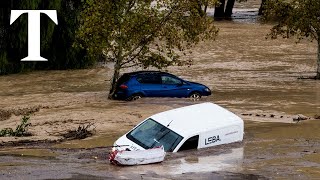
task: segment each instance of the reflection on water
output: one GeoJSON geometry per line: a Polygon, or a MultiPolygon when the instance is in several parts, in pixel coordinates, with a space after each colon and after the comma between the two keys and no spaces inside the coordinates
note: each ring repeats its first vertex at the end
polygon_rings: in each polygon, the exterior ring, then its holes
{"type": "Polygon", "coordinates": [[[230,150],[233,152],[229,153],[216,155],[199,157],[187,157],[175,160],[176,164],[169,166],[169,172],[173,174],[179,174],[191,172],[202,172],[223,171],[236,172],[241,171],[242,167],[241,167],[243,159],[243,147],[239,148],[237,148],[230,150]]]}
{"type": "MultiPolygon", "coordinates": [[[[231,149],[231,151],[227,153],[217,154],[219,155],[197,156],[199,155],[192,156],[188,156],[176,159],[170,159],[158,164],[139,166],[135,166],[123,167],[117,172],[120,174],[126,173],[128,171],[135,173],[143,174],[149,172],[153,172],[159,174],[167,174],[172,175],[188,173],[206,172],[223,171],[234,172],[238,172],[242,170],[243,153],[243,147],[231,149]]],[[[213,150],[214,152],[214,148],[210,148],[213,150]]]]}

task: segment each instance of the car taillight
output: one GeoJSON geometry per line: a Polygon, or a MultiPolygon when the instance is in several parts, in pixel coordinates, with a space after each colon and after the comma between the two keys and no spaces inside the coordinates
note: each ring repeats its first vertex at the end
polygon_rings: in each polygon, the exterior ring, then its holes
{"type": "Polygon", "coordinates": [[[127,89],[129,87],[125,85],[120,85],[120,88],[123,89],[127,89]]]}

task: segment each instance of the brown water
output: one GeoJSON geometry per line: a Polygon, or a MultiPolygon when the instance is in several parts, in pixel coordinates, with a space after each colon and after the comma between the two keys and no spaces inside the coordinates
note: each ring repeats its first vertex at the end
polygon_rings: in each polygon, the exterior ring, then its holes
{"type": "MultiPolygon", "coordinates": [[[[2,178],[6,178],[23,177],[28,179],[53,177],[58,178],[80,178],[75,174],[83,175],[92,178],[106,177],[130,179],[152,178],[161,179],[165,178],[182,179],[189,178],[194,179],[200,176],[204,178],[224,178],[231,179],[236,178],[247,179],[247,176],[265,178],[270,177],[278,179],[307,179],[320,177],[320,158],[319,154],[320,148],[320,134],[318,130],[320,121],[309,121],[295,124],[245,121],[245,137],[243,143],[238,143],[210,148],[176,153],[168,153],[164,162],[159,164],[141,166],[121,167],[109,164],[107,160],[107,154],[108,148],[93,148],[89,145],[88,140],[72,142],[46,146],[42,145],[23,149],[17,148],[8,148],[0,150],[0,170],[2,178]]],[[[114,141],[116,137],[103,135],[91,141],[96,145],[114,141]]]]}
{"type": "MultiPolygon", "coordinates": [[[[320,146],[319,121],[292,123],[292,117],[297,114],[303,114],[312,118],[316,114],[320,115],[320,82],[311,80],[299,80],[298,77],[314,75],[316,64],[316,43],[304,42],[296,44],[294,40],[270,40],[265,37],[272,25],[258,24],[256,19],[244,18],[239,17],[233,22],[216,22],[216,26],[220,28],[220,33],[216,41],[203,43],[194,49],[194,53],[188,57],[195,63],[190,67],[170,67],[168,71],[188,80],[199,82],[207,85],[213,90],[213,95],[195,102],[188,99],[166,98],[155,99],[147,98],[132,102],[109,101],[106,97],[112,71],[107,68],[98,68],[86,70],[58,71],[46,71],[0,77],[0,109],[22,114],[29,109],[38,109],[31,118],[30,130],[35,136],[21,139],[28,140],[56,140],[62,138],[56,134],[77,128],[81,124],[93,122],[96,128],[96,135],[84,140],[69,141],[61,143],[27,147],[16,147],[0,149],[0,179],[17,178],[41,179],[50,177],[61,178],[76,178],[82,177],[93,178],[101,177],[108,178],[142,179],[140,176],[152,178],[194,179],[200,176],[211,178],[259,178],[268,177],[290,179],[320,178],[320,146]],[[107,163],[107,149],[93,148],[101,146],[110,146],[121,135],[129,130],[143,119],[155,113],[174,108],[206,101],[214,102],[227,108],[234,112],[245,120],[245,138],[243,143],[184,153],[169,154],[165,162],[160,164],[125,168],[112,166],[107,163]],[[241,114],[253,114],[247,116],[241,114]]],[[[10,118],[1,118],[0,129],[7,127],[15,127],[19,122],[20,117],[12,114],[10,118]]],[[[0,138],[0,144],[22,140],[14,138],[0,138]]],[[[256,3],[246,8],[257,8],[259,3],[256,3]]],[[[238,3],[237,8],[243,8],[238,3]]]]}

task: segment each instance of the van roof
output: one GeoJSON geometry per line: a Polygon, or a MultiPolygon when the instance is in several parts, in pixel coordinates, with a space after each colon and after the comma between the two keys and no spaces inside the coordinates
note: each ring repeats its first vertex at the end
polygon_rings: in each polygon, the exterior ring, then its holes
{"type": "Polygon", "coordinates": [[[230,125],[239,124],[243,124],[243,120],[231,112],[213,103],[203,103],[179,108],[159,113],[154,115],[150,117],[165,126],[167,126],[172,130],[184,137],[189,137],[200,133],[205,132],[223,127],[230,125]]]}

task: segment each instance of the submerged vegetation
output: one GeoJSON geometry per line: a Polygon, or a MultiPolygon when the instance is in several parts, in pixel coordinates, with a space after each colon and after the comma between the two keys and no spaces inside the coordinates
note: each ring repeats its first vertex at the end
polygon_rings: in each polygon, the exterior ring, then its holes
{"type": "Polygon", "coordinates": [[[28,121],[30,120],[30,116],[23,116],[21,120],[21,123],[16,127],[15,131],[11,128],[5,128],[1,130],[0,131],[0,137],[12,136],[16,137],[31,136],[31,134],[32,133],[28,132],[28,127],[32,124],[28,121]]]}
{"type": "Polygon", "coordinates": [[[77,139],[84,139],[93,135],[95,130],[95,127],[93,123],[88,123],[90,124],[79,125],[78,129],[70,130],[66,133],[62,134],[62,136],[66,139],[70,140],[77,139]]]}

